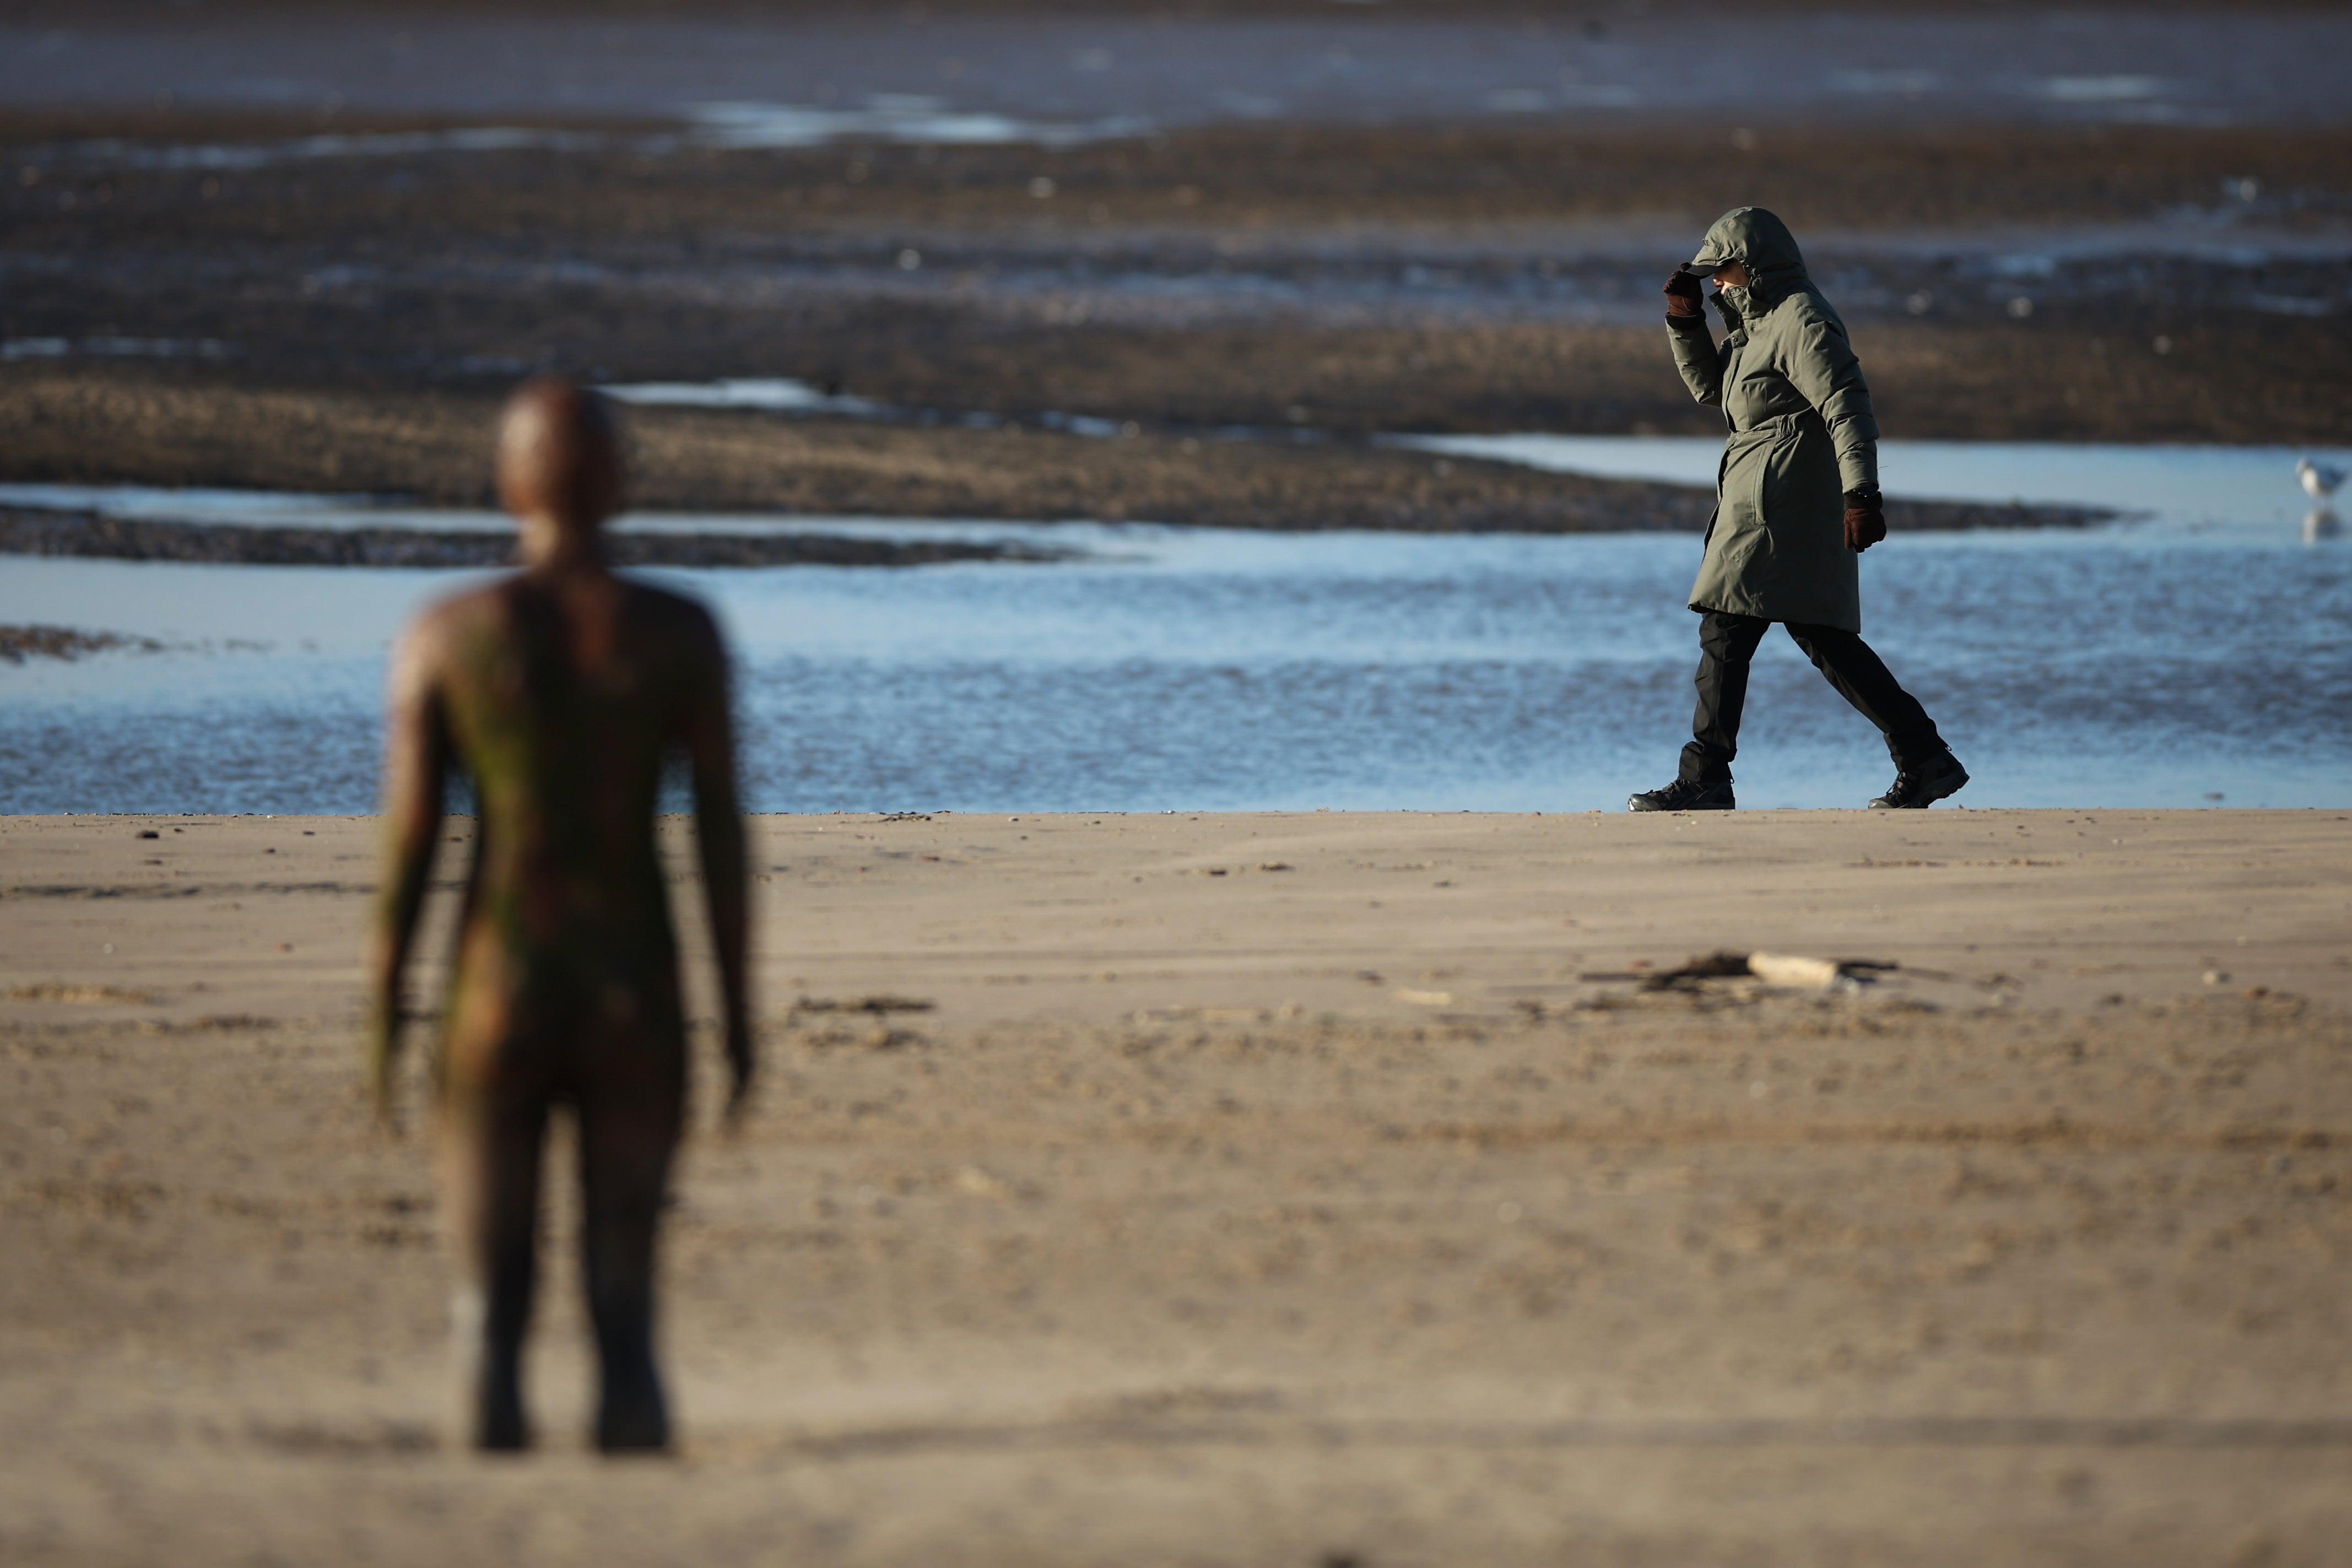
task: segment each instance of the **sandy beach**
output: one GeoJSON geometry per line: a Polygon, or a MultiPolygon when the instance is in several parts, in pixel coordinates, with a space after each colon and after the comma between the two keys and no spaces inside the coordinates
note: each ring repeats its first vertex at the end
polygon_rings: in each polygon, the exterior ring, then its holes
{"type": "MultiPolygon", "coordinates": [[[[97,0],[0,5],[0,1565],[737,1564],[831,1568],[2322,1568],[2352,1539],[2351,585],[2321,475],[2352,434],[2326,373],[2352,354],[2352,20],[2325,5],[1492,4],[1492,0],[935,0],[883,7],[704,0],[97,0]],[[94,810],[369,811],[393,631],[509,545],[488,506],[498,407],[541,372],[625,401],[633,522],[614,551],[711,604],[735,658],[746,797],[751,818],[760,1085],[741,1124],[721,1130],[712,978],[687,824],[663,826],[696,1020],[695,1124],[664,1230],[662,1340],[681,1440],[672,1458],[609,1463],[593,1453],[574,1201],[555,1181],[530,1382],[538,1452],[490,1461],[455,1441],[449,1223],[433,1177],[432,1018],[473,825],[448,820],[395,1135],[372,1124],[361,1086],[362,960],[381,868],[372,817],[91,815],[94,810]],[[1689,700],[1688,584],[1720,468],[1654,466],[1721,433],[1671,365],[1658,284],[1721,212],[1752,203],[1786,218],[1868,363],[1896,539],[1869,558],[1869,633],[1979,773],[1961,810],[816,814],[834,805],[1583,806],[1662,779],[1689,700]],[[2108,798],[2231,809],[2008,809],[2108,798]]],[[[1887,776],[1853,717],[1777,639],[1759,664],[1743,801],[1857,805],[1887,776]]]]}
{"type": "Polygon", "coordinates": [[[675,1462],[605,1466],[582,1451],[585,1364],[561,1209],[535,1364],[545,1452],[523,1464],[477,1465],[444,1444],[446,1266],[423,1138],[372,1135],[357,1091],[358,954],[376,873],[373,822],[355,818],[18,817],[0,820],[0,1045],[13,1077],[0,1135],[0,1556],[18,1563],[505,1562],[1490,1563],[2325,1563],[2351,1525],[2352,1400],[2340,1287],[2352,1255],[2352,825],[2341,812],[1937,811],[1924,814],[809,816],[755,820],[764,1084],[740,1137],[697,1131],[667,1234],[668,1344],[686,1440],[675,1462]],[[1644,981],[1696,954],[1755,950],[1900,965],[1822,992],[1746,980],[1644,981]]]}

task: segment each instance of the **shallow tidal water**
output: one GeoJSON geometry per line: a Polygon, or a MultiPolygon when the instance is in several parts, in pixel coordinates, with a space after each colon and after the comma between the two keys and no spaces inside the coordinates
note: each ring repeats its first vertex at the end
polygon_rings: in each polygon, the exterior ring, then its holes
{"type": "MultiPolygon", "coordinates": [[[[1046,540],[1090,552],[1074,563],[650,573],[714,606],[737,648],[747,803],[755,810],[1597,809],[1668,779],[1686,732],[1696,619],[1683,606],[1700,550],[1694,535],[1475,536],[1249,532],[1133,526],[778,519],[771,525],[820,531],[1046,540]]],[[[1889,484],[1967,499],[2107,500],[2139,520],[2084,531],[1898,536],[1864,559],[1864,634],[1927,704],[1973,773],[1969,805],[2352,805],[2352,543],[2305,521],[2289,454],[2119,448],[1910,451],[1888,445],[1889,484]]],[[[374,808],[386,649],[409,613],[482,574],[10,558],[0,573],[0,620],[127,633],[163,647],[0,667],[0,812],[359,812],[374,808]]],[[[1759,655],[1738,780],[1744,805],[1856,806],[1892,777],[1876,736],[1777,634],[1759,655]]],[[[120,496],[120,510],[224,520],[490,524],[492,520],[305,498],[120,496]]],[[[1598,442],[1583,454],[1535,437],[1559,464],[1675,478],[1712,444],[1598,442]]]]}

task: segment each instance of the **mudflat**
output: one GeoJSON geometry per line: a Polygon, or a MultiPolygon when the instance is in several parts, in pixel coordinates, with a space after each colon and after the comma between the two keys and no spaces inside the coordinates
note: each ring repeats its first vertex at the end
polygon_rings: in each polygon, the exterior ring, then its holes
{"type": "MultiPolygon", "coordinates": [[[[2352,1400],[2343,1298],[2352,1237],[2352,825],[2337,812],[1937,811],[1915,814],[829,816],[755,819],[756,963],[768,1070],[739,1136],[698,1134],[670,1215],[666,1328],[685,1441],[675,1461],[602,1464],[581,1443],[586,1366],[561,1203],[537,1363],[542,1455],[480,1464],[446,1443],[446,1258],[422,1125],[400,1142],[370,1132],[359,1092],[358,955],[377,870],[366,818],[0,818],[0,1555],[19,1563],[789,1560],[806,1563],[2326,1563],[2351,1525],[2352,1400]],[[1669,973],[1697,953],[1757,951],[1890,964],[1819,991],[1669,973]]],[[[684,831],[668,839],[698,997],[708,998],[684,831]]],[[[452,818],[444,884],[461,875],[471,825],[452,818]]]]}
{"type": "MultiPolygon", "coordinates": [[[[1241,527],[1541,531],[1701,526],[1708,498],[1692,489],[1575,479],[1399,449],[1383,437],[1425,432],[1712,433],[1721,426],[1671,371],[1658,281],[1721,211],[1753,201],[1787,216],[1856,336],[1885,434],[1905,438],[2341,444],[2343,401],[2313,394],[2313,366],[2341,362],[2352,339],[2343,285],[2351,162],[2342,127],[1893,125],[1699,123],[1611,130],[1568,122],[1210,125],[1057,146],[852,141],[807,148],[726,149],[670,121],[497,119],[558,144],[463,149],[433,139],[481,132],[478,119],[187,109],[0,112],[0,269],[6,271],[0,479],[366,491],[475,505],[488,499],[487,413],[520,376],[546,369],[607,384],[788,377],[835,400],[820,415],[645,406],[631,410],[640,504],[676,510],[1166,521],[1241,527]]],[[[1897,528],[2019,521],[1913,510],[1897,528]]]]}

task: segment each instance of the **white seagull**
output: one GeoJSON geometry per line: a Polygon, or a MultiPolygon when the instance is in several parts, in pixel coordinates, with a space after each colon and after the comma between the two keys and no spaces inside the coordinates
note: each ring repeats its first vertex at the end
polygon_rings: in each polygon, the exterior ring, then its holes
{"type": "Polygon", "coordinates": [[[2297,461],[2296,472],[2303,488],[2315,500],[2325,501],[2338,489],[2347,477],[2345,470],[2315,463],[2307,458],[2297,461]]]}

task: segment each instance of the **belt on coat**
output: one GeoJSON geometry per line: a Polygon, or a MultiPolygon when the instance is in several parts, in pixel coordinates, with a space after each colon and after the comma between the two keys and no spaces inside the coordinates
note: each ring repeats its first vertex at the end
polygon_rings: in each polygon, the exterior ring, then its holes
{"type": "Polygon", "coordinates": [[[1703,548],[1711,542],[1714,526],[1719,513],[1723,486],[1727,476],[1730,457],[1744,447],[1765,444],[1799,430],[1808,419],[1827,435],[1826,423],[1816,410],[1809,408],[1764,419],[1746,429],[1729,433],[1723,453],[1719,459],[1716,485],[1717,508],[1711,512],[1702,540],[1703,548]]]}
{"type": "Polygon", "coordinates": [[[1776,437],[1801,427],[1808,420],[1826,433],[1827,426],[1818,411],[1809,408],[1764,419],[1744,429],[1731,432],[1727,438],[1727,448],[1766,436],[1776,437]]]}

